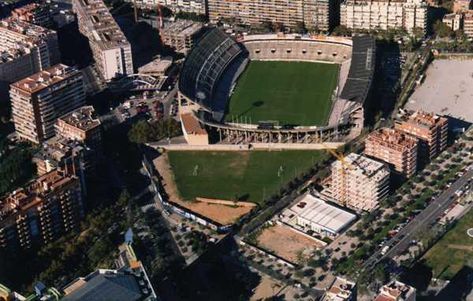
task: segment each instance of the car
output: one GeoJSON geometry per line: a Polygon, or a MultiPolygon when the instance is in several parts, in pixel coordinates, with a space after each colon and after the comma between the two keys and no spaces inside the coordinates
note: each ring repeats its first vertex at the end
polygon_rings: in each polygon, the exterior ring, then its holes
{"type": "Polygon", "coordinates": [[[382,256],[386,255],[387,251],[388,252],[390,248],[390,246],[385,246],[381,251],[381,255],[384,255],[382,256]]]}

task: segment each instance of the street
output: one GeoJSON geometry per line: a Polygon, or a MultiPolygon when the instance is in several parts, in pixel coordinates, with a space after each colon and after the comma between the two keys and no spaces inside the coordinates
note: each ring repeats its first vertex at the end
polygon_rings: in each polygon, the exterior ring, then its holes
{"type": "Polygon", "coordinates": [[[363,268],[364,270],[373,268],[378,262],[387,257],[392,258],[401,254],[409,245],[414,238],[415,233],[419,230],[430,225],[448,208],[457,200],[455,193],[456,191],[466,185],[473,177],[473,169],[469,169],[463,176],[458,179],[447,189],[434,200],[420,213],[409,223],[384,245],[390,248],[383,256],[380,249],[372,255],[365,263],[363,268]]]}

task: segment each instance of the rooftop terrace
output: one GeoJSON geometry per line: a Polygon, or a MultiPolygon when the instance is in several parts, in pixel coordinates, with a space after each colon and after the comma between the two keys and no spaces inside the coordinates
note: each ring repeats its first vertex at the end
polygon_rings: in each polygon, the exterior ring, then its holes
{"type": "Polygon", "coordinates": [[[82,12],[77,14],[80,15],[81,13],[83,18],[87,19],[88,28],[96,42],[103,50],[125,45],[129,45],[128,41],[102,0],[75,0],[74,2],[78,10],[82,12]]]}
{"type": "Polygon", "coordinates": [[[59,64],[44,70],[32,75],[12,84],[12,88],[13,87],[22,91],[30,94],[38,92],[52,85],[62,81],[70,77],[78,74],[80,72],[75,69],[66,65],[59,64]]]}
{"type": "Polygon", "coordinates": [[[18,189],[0,199],[0,221],[1,221],[14,214],[20,211],[26,210],[42,201],[42,197],[51,192],[67,184],[76,179],[76,176],[65,175],[64,172],[58,170],[54,170],[29,182],[25,187],[18,189]]]}
{"type": "Polygon", "coordinates": [[[417,139],[398,130],[386,128],[383,128],[371,133],[366,140],[369,141],[375,142],[379,145],[384,146],[398,150],[409,149],[417,145],[417,139]]]}
{"type": "Polygon", "coordinates": [[[70,125],[85,131],[92,129],[101,125],[100,120],[96,117],[94,108],[91,106],[83,106],[74,111],[67,114],[61,117],[60,116],[60,120],[70,125]]]}

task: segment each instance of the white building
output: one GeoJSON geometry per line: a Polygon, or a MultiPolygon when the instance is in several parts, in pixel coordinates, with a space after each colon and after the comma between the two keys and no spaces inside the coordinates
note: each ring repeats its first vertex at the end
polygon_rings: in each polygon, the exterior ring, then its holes
{"type": "Polygon", "coordinates": [[[443,17],[442,22],[454,31],[456,31],[463,28],[462,27],[463,15],[460,13],[450,13],[452,14],[447,14],[443,17]]]}
{"type": "Polygon", "coordinates": [[[55,134],[55,125],[57,118],[78,108],[85,104],[85,95],[82,75],[80,71],[65,65],[60,64],[34,74],[10,85],[10,96],[12,107],[12,115],[16,132],[21,139],[28,140],[34,143],[40,143],[54,136],[55,134]]]}
{"type": "Polygon", "coordinates": [[[356,218],[356,216],[335,206],[329,204],[319,198],[310,194],[306,194],[301,197],[297,204],[283,211],[281,220],[286,223],[305,232],[310,230],[323,237],[335,237],[350,225],[356,218]]]}
{"type": "Polygon", "coordinates": [[[125,36],[112,16],[102,0],[73,0],[73,8],[77,16],[80,32],[88,38],[95,62],[103,78],[107,81],[119,76],[133,74],[133,67],[131,47],[125,36]]]}
{"type": "Polygon", "coordinates": [[[375,301],[416,301],[416,289],[410,286],[398,281],[393,280],[389,284],[382,286],[378,295],[374,300],[375,301]]]}
{"type": "Polygon", "coordinates": [[[60,56],[56,32],[36,25],[11,18],[0,20],[0,81],[10,83],[35,73],[56,64],[60,62],[60,56]]]}
{"type": "Polygon", "coordinates": [[[203,24],[198,22],[194,22],[190,20],[180,20],[173,22],[167,22],[164,24],[164,28],[160,29],[160,34],[162,42],[166,45],[172,48],[177,52],[185,54],[189,52],[193,47],[193,46],[200,36],[203,28],[203,24]]]}
{"type": "Polygon", "coordinates": [[[336,277],[330,287],[325,293],[321,301],[349,301],[354,299],[354,292],[356,285],[355,283],[346,279],[340,277],[336,277]]]}
{"type": "Polygon", "coordinates": [[[351,29],[373,30],[380,29],[384,30],[391,29],[404,29],[411,33],[417,28],[425,32],[427,27],[427,13],[428,7],[424,0],[389,0],[385,1],[375,0],[347,0],[341,4],[340,14],[341,24],[351,29]]]}
{"type": "Polygon", "coordinates": [[[358,211],[371,211],[377,207],[380,201],[386,197],[389,191],[389,179],[390,173],[388,167],[382,163],[358,154],[352,153],[345,157],[344,162],[338,160],[332,163],[332,179],[331,194],[332,198],[342,205],[358,211]]]}
{"type": "Polygon", "coordinates": [[[236,22],[250,25],[265,22],[280,23],[287,27],[295,27],[299,24],[303,23],[307,28],[315,28],[326,31],[338,25],[339,2],[334,0],[237,0],[208,0],[208,13],[210,22],[215,23],[219,21],[228,22],[236,22]]]}
{"type": "MultiPolygon", "coordinates": [[[[201,15],[206,15],[206,0],[135,0],[136,2],[137,6],[144,8],[152,9],[156,9],[159,4],[167,7],[175,12],[182,12],[195,13],[201,15]]],[[[129,2],[133,2],[134,0],[126,0],[129,2]]]]}

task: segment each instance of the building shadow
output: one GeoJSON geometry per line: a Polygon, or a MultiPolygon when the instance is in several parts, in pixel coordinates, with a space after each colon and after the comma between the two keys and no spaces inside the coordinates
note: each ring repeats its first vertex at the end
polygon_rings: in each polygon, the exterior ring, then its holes
{"type": "Polygon", "coordinates": [[[377,42],[376,57],[376,65],[375,74],[372,85],[370,94],[367,100],[366,108],[367,114],[365,114],[366,118],[366,125],[371,126],[377,122],[378,117],[388,119],[391,115],[395,107],[400,92],[401,66],[400,68],[401,56],[398,43],[381,41],[377,42]]]}
{"type": "Polygon", "coordinates": [[[238,247],[233,237],[228,236],[212,247],[178,275],[175,279],[167,279],[158,285],[159,296],[164,301],[205,300],[248,300],[252,294],[253,289],[259,284],[261,278],[258,274],[253,272],[234,255],[238,253],[238,247]]]}
{"type": "Polygon", "coordinates": [[[70,66],[75,66],[80,69],[84,68],[93,63],[93,58],[91,49],[88,42],[87,38],[79,32],[78,25],[77,21],[69,24],[61,28],[57,31],[59,47],[61,55],[61,61],[66,64],[70,66]]]}

